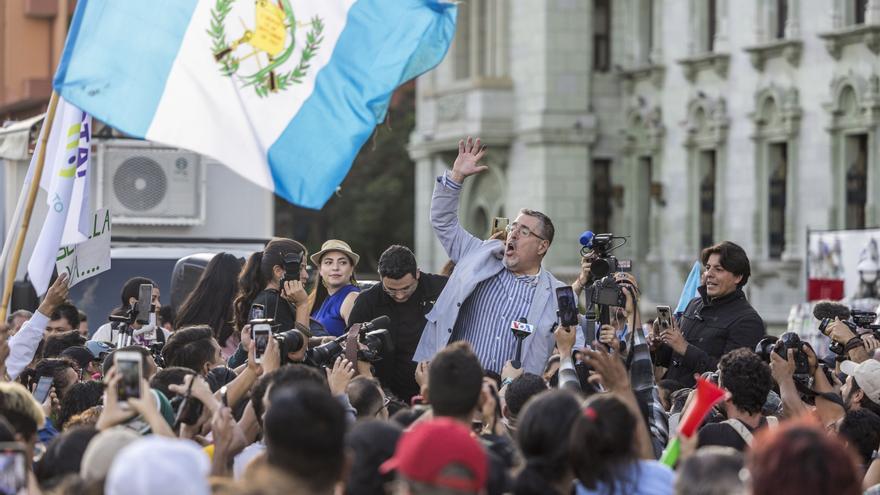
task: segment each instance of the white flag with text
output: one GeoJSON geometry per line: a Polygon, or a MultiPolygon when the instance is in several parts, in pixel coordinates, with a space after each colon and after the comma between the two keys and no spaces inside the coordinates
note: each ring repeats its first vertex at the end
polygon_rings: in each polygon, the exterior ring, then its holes
{"type": "Polygon", "coordinates": [[[92,215],[89,204],[89,166],[91,134],[91,116],[59,98],[54,121],[48,135],[45,160],[40,185],[47,193],[48,212],[35,247],[28,264],[28,274],[37,293],[41,295],[46,292],[61,246],[75,245],[88,239],[89,226],[92,215]]]}

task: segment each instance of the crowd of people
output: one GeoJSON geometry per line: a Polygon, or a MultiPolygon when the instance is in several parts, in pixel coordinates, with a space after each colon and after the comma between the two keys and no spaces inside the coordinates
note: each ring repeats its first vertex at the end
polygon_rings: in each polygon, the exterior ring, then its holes
{"type": "Polygon", "coordinates": [[[468,177],[486,171],[480,140],[462,140],[453,168],[437,178],[431,208],[432,227],[451,260],[443,274],[422,273],[411,249],[393,244],[378,259],[378,284],[361,287],[354,275],[360,256],[345,241],[328,239],[314,255],[296,240],[276,238],[244,261],[228,254],[216,254],[174,316],[162,306],[159,286],[136,274],[121,288],[120,303],[111,320],[90,333],[84,316],[69,301],[66,275],[57,277],[35,312],[16,311],[7,318],[0,344],[0,479],[1,493],[140,494],[515,494],[520,495],[621,494],[880,494],[880,362],[873,333],[841,318],[821,322],[836,351],[823,361],[811,346],[793,336],[771,337],[744,292],[751,271],[746,251],[729,240],[702,250],[703,275],[698,294],[681,314],[643,314],[638,279],[630,272],[593,273],[601,253],[587,253],[571,286],[581,303],[576,325],[562,320],[556,290],[567,287],[542,265],[556,233],[550,217],[524,208],[504,232],[483,240],[464,230],[457,217],[459,195],[468,177]],[[697,390],[710,382],[725,392],[690,436],[679,432],[700,402],[697,390]],[[309,283],[308,260],[317,270],[317,280],[309,283]],[[679,456],[667,455],[680,444],[679,456]]]}

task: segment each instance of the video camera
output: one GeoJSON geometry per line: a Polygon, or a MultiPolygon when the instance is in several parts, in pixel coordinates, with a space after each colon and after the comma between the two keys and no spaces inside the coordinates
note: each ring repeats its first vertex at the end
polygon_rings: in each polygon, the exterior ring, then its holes
{"type": "MultiPolygon", "coordinates": [[[[823,335],[828,335],[827,328],[836,318],[849,327],[852,332],[858,335],[868,333],[872,333],[874,337],[880,339],[880,325],[875,324],[877,317],[877,313],[852,309],[845,305],[837,302],[829,301],[820,301],[814,307],[813,312],[813,316],[820,321],[818,329],[823,335]]],[[[845,355],[845,351],[844,344],[832,341],[829,346],[829,350],[835,354],[842,356],[845,355]]]]}
{"type": "Polygon", "coordinates": [[[590,271],[593,278],[600,279],[617,272],[630,272],[632,268],[632,264],[630,260],[619,260],[615,257],[609,254],[626,243],[626,237],[615,236],[611,233],[595,234],[591,231],[585,231],[580,237],[580,243],[582,247],[580,251],[582,257],[586,257],[591,254],[595,254],[595,259],[592,261],[590,271]],[[620,240],[621,242],[615,245],[612,244],[614,240],[620,240]]]}

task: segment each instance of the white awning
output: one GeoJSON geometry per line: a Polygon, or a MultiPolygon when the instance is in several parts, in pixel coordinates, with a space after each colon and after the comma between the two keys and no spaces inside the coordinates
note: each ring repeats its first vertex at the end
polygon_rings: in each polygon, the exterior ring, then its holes
{"type": "Polygon", "coordinates": [[[29,160],[31,155],[28,148],[31,128],[44,119],[45,113],[22,121],[16,122],[8,126],[0,128],[0,159],[17,160],[29,160]]]}

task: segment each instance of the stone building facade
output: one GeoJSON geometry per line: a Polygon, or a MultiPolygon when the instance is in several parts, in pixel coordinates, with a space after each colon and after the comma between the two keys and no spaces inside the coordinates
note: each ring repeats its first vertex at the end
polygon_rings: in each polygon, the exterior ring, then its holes
{"type": "Polygon", "coordinates": [[[460,136],[481,136],[488,145],[490,171],[467,183],[460,214],[467,229],[485,235],[494,216],[514,217],[522,206],[545,211],[555,222],[558,234],[545,264],[558,275],[573,274],[578,260],[578,236],[587,229],[631,236],[617,257],[632,259],[649,303],[676,304],[684,278],[703,246],[726,239],[740,243],[751,256],[753,274],[747,290],[751,301],[772,326],[785,325],[789,306],[804,299],[806,230],[877,227],[880,219],[880,0],[471,0],[461,4],[457,37],[444,63],[417,81],[417,122],[409,148],[416,165],[416,251],[424,269],[436,269],[447,260],[427,221],[433,179],[453,161],[460,136]]]}

